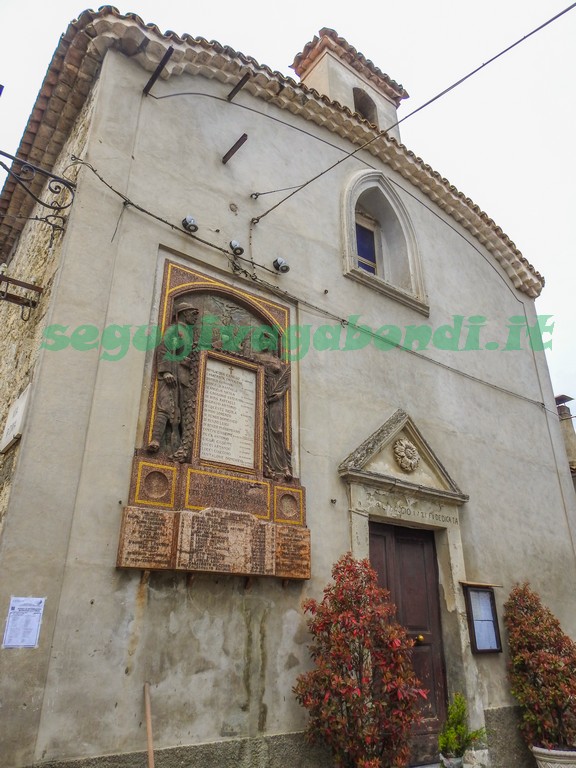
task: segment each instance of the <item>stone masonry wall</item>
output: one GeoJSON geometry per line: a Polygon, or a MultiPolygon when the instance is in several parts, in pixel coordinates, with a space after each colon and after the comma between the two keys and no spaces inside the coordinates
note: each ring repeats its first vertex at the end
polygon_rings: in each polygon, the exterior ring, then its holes
{"type": "MultiPolygon", "coordinates": [[[[3,432],[10,406],[32,380],[48,316],[53,286],[57,275],[63,240],[65,233],[56,231],[42,221],[27,221],[8,264],[6,275],[25,282],[33,282],[44,289],[37,307],[31,311],[27,321],[23,320],[20,306],[7,301],[0,301],[0,437],[3,432]]],[[[87,101],[53,171],[57,175],[76,181],[78,173],[78,166],[70,166],[71,156],[80,154],[86,143],[94,101],[93,93],[87,101]]],[[[2,531],[10,493],[11,481],[18,457],[19,447],[18,441],[4,454],[0,454],[0,536],[2,531]]],[[[47,216],[52,211],[37,204],[30,213],[30,218],[47,216]]],[[[22,294],[24,290],[18,287],[9,291],[22,294]]],[[[66,209],[63,215],[68,216],[71,209],[66,209]]],[[[48,193],[46,199],[52,199],[48,193]]]]}
{"type": "Polygon", "coordinates": [[[518,707],[505,707],[503,708],[485,710],[485,719],[488,736],[488,744],[492,768],[535,768],[536,764],[522,737],[519,729],[520,721],[520,711],[518,707]]]}
{"type": "MultiPolygon", "coordinates": [[[[285,768],[289,766],[298,766],[298,768],[328,768],[333,764],[330,754],[320,746],[310,746],[302,733],[291,733],[279,735],[247,739],[232,739],[221,742],[158,750],[154,752],[155,764],[157,768],[285,768]]],[[[135,752],[127,754],[103,756],[85,759],[43,762],[29,768],[140,768],[147,763],[146,752],[135,752]]]]}

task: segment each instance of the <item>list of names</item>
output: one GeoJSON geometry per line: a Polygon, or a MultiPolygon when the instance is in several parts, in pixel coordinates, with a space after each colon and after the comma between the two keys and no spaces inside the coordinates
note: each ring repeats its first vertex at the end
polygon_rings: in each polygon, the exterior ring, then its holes
{"type": "Polygon", "coordinates": [[[253,468],[255,455],[254,442],[256,391],[256,373],[239,366],[208,358],[206,366],[200,453],[202,459],[249,468],[253,468]]]}

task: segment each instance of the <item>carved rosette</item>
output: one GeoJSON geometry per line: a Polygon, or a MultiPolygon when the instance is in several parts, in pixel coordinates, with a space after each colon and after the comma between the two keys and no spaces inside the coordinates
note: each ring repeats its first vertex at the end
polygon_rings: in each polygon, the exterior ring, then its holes
{"type": "Polygon", "coordinates": [[[413,472],[419,464],[420,460],[420,456],[416,447],[412,442],[405,438],[400,438],[395,442],[393,447],[394,457],[397,463],[402,470],[406,472],[413,472]]]}

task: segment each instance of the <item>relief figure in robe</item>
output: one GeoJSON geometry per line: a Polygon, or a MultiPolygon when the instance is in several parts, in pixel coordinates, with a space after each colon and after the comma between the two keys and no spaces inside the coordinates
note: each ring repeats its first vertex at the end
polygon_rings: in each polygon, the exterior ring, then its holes
{"type": "Polygon", "coordinates": [[[290,390],[290,370],[288,364],[283,363],[275,353],[269,351],[254,355],[256,360],[264,365],[265,373],[264,457],[264,476],[275,478],[282,477],[287,480],[292,479],[291,453],[289,449],[286,431],[286,397],[290,390]]]}
{"type": "Polygon", "coordinates": [[[194,402],[197,380],[197,360],[198,354],[194,339],[194,328],[199,312],[187,299],[181,299],[175,303],[172,324],[157,349],[156,355],[157,367],[157,389],[156,406],[151,439],[147,447],[149,452],[159,452],[165,438],[168,455],[180,462],[189,461],[191,450],[194,413],[194,402]]]}

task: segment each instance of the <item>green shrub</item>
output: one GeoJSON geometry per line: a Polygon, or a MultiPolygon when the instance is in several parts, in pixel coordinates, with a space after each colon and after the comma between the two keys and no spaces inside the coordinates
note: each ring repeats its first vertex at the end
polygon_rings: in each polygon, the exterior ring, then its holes
{"type": "Polygon", "coordinates": [[[459,693],[455,693],[453,701],[449,706],[446,721],[439,735],[439,750],[445,757],[462,757],[466,750],[485,737],[486,733],[484,728],[470,731],[468,727],[467,706],[464,696],[459,693]]]}

